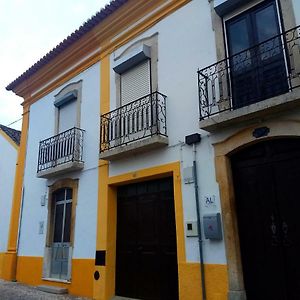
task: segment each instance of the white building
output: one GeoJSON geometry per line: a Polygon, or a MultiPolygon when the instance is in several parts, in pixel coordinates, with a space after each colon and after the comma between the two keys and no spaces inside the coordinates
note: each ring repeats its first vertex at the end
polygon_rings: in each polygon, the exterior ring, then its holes
{"type": "Polygon", "coordinates": [[[17,159],[17,155],[19,147],[20,141],[20,131],[13,129],[3,125],[0,125],[0,153],[1,151],[0,160],[0,175],[1,179],[0,184],[0,210],[1,214],[0,221],[0,278],[2,277],[3,267],[3,258],[5,253],[7,249],[7,243],[9,234],[9,230],[11,210],[12,204],[14,184],[15,175],[17,159]]]}
{"type": "MultiPolygon", "coordinates": [[[[113,299],[114,295],[144,300],[175,299],[186,300],[203,299],[297,299],[300,263],[298,257],[300,228],[297,224],[297,181],[299,172],[299,118],[298,105],[300,94],[299,26],[300,10],[297,0],[223,0],[130,1],[115,0],[7,87],[24,98],[23,141],[19,167],[24,173],[13,200],[20,202],[21,191],[24,186],[20,238],[11,230],[10,244],[6,255],[8,270],[4,277],[35,285],[57,285],[67,287],[70,293],[106,300],[113,299]]],[[[17,207],[12,214],[12,224],[17,224],[21,206],[17,207]]]]}

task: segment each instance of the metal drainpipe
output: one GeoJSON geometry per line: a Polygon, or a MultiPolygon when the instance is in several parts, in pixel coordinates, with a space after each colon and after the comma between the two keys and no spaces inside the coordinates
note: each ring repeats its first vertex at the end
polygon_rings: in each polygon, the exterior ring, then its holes
{"type": "Polygon", "coordinates": [[[196,205],[197,219],[198,239],[199,246],[200,262],[201,281],[202,293],[202,300],[207,300],[206,295],[205,276],[204,264],[203,253],[203,247],[202,232],[200,214],[199,190],[198,185],[197,173],[196,156],[197,151],[196,149],[196,145],[197,144],[193,143],[193,151],[194,157],[193,164],[194,184],[195,195],[196,205]]]}

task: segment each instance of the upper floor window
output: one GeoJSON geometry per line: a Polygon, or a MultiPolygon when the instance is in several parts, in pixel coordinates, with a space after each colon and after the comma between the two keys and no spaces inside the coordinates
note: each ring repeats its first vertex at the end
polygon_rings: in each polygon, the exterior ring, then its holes
{"type": "Polygon", "coordinates": [[[70,84],[65,87],[55,96],[55,100],[54,104],[56,108],[56,119],[55,128],[56,133],[60,133],[75,127],[80,127],[80,115],[81,93],[81,87],[82,81],[70,84]]]}
{"type": "Polygon", "coordinates": [[[233,107],[237,108],[284,93],[288,91],[288,85],[285,58],[282,44],[283,42],[280,33],[280,27],[277,9],[275,1],[264,1],[264,2],[241,14],[225,22],[230,68],[230,75],[232,90],[232,95],[233,107]]]}
{"type": "Polygon", "coordinates": [[[125,105],[131,102],[151,93],[151,65],[150,67],[151,59],[147,59],[136,66],[126,71],[120,75],[120,95],[121,105],[125,105]]]}
{"type": "Polygon", "coordinates": [[[115,65],[112,69],[115,71],[116,85],[116,92],[117,100],[116,102],[117,106],[123,106],[129,103],[137,100],[143,97],[145,97],[158,90],[157,70],[158,52],[158,34],[156,33],[151,36],[143,38],[128,46],[124,51],[115,57],[115,65]]]}

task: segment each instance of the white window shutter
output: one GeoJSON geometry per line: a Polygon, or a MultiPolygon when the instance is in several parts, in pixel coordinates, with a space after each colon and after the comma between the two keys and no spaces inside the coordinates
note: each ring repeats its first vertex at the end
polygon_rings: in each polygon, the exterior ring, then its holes
{"type": "Polygon", "coordinates": [[[60,107],[59,108],[59,126],[58,128],[59,132],[64,132],[62,131],[68,130],[76,126],[77,114],[77,101],[72,101],[60,107]]]}
{"type": "Polygon", "coordinates": [[[136,100],[147,95],[151,93],[150,82],[150,60],[146,60],[137,66],[121,74],[121,105],[124,105],[136,100]]]}

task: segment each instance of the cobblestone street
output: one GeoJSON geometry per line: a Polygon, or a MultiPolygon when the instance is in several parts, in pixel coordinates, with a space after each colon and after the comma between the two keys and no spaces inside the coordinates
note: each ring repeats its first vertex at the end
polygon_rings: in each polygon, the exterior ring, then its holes
{"type": "Polygon", "coordinates": [[[73,300],[88,300],[88,298],[76,297],[68,295],[57,295],[51,294],[37,290],[36,287],[29,286],[18,283],[0,280],[0,300],[73,300]]]}

